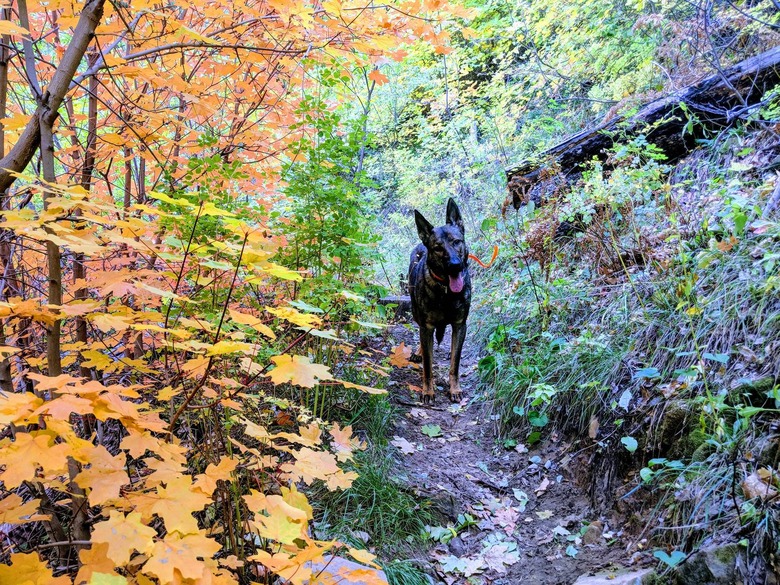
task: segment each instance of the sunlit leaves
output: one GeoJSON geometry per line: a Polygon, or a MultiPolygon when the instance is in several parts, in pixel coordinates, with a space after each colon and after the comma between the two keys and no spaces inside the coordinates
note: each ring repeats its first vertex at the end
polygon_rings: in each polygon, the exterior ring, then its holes
{"type": "Polygon", "coordinates": [[[108,520],[96,524],[93,531],[92,540],[97,543],[104,543],[108,545],[107,556],[118,566],[123,566],[128,563],[133,552],[148,553],[153,549],[156,532],[153,528],[147,526],[142,522],[140,513],[132,512],[126,515],[116,510],[111,510],[108,520]]]}
{"type": "Polygon", "coordinates": [[[70,585],[71,581],[69,577],[65,575],[58,577],[54,577],[51,569],[44,563],[40,559],[37,553],[16,553],[11,555],[11,565],[0,564],[0,583],[15,583],[37,585],[70,585]]]}
{"type": "Polygon", "coordinates": [[[302,356],[282,354],[271,358],[276,367],[269,373],[269,377],[276,384],[290,383],[308,388],[313,388],[318,382],[333,379],[327,366],[319,364],[314,364],[310,362],[309,358],[302,356]]]}

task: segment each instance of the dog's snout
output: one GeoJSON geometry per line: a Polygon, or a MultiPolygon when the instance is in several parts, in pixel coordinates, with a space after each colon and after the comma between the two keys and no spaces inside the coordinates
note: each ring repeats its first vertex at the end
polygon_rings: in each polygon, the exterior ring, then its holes
{"type": "Polygon", "coordinates": [[[450,257],[449,264],[450,271],[454,273],[459,272],[463,270],[463,264],[460,257],[454,255],[450,257]]]}

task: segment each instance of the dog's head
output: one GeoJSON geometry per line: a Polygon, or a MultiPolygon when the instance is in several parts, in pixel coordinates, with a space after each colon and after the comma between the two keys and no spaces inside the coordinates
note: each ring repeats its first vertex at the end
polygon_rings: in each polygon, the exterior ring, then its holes
{"type": "Polygon", "coordinates": [[[415,209],[415,216],[416,226],[421,240],[428,250],[427,259],[428,269],[439,279],[446,280],[450,291],[454,293],[459,293],[463,290],[465,273],[467,268],[468,254],[464,236],[465,231],[462,216],[454,200],[450,198],[447,205],[446,224],[440,227],[435,227],[429,222],[415,209]]]}

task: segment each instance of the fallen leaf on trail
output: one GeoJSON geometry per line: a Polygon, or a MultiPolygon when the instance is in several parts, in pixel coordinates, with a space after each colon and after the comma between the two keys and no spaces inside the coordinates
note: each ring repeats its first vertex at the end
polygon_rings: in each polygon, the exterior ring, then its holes
{"type": "Polygon", "coordinates": [[[519,511],[524,512],[527,504],[529,500],[529,496],[523,491],[513,487],[513,494],[516,499],[520,502],[519,511]]]}
{"type": "Polygon", "coordinates": [[[513,541],[502,541],[499,534],[492,534],[482,541],[483,551],[483,557],[488,568],[502,574],[506,573],[506,567],[514,564],[519,561],[519,553],[517,549],[517,543],[513,541]]]}
{"type": "Polygon", "coordinates": [[[411,408],[408,414],[410,417],[422,419],[426,419],[431,418],[427,411],[419,408],[411,408]]]}
{"type": "MultiPolygon", "coordinates": [[[[778,494],[777,489],[765,482],[762,478],[760,472],[749,475],[743,482],[741,486],[744,494],[747,499],[759,498],[764,501],[774,499],[778,494]]],[[[768,480],[772,476],[762,469],[768,480]]]]}
{"type": "Polygon", "coordinates": [[[543,520],[551,518],[553,516],[553,512],[550,510],[545,510],[543,511],[535,512],[535,513],[539,519],[543,520]]]}
{"type": "Polygon", "coordinates": [[[391,444],[397,447],[404,454],[408,455],[414,453],[416,450],[416,446],[404,438],[398,436],[394,436],[391,444]]]}
{"type": "Polygon", "coordinates": [[[516,509],[509,507],[500,509],[495,513],[495,517],[498,523],[505,531],[507,535],[511,535],[515,528],[519,517],[519,513],[516,509]]]}
{"type": "Polygon", "coordinates": [[[418,386],[410,384],[408,386],[410,391],[417,394],[421,394],[422,392],[422,388],[418,386]]]}
{"type": "Polygon", "coordinates": [[[423,425],[421,428],[421,432],[431,438],[434,438],[442,436],[442,431],[440,425],[432,425],[423,425]]]}
{"type": "Polygon", "coordinates": [[[537,496],[540,495],[545,492],[551,483],[548,478],[544,478],[540,484],[536,489],[535,492],[537,496]]]}
{"type": "Polygon", "coordinates": [[[400,345],[394,348],[390,360],[390,364],[396,367],[404,367],[410,364],[409,359],[411,355],[412,351],[411,347],[407,347],[403,342],[400,345]]]}
{"type": "Polygon", "coordinates": [[[474,558],[466,559],[465,565],[463,568],[463,573],[465,577],[469,577],[475,574],[479,573],[483,571],[485,567],[485,562],[484,558],[478,556],[474,558]]]}

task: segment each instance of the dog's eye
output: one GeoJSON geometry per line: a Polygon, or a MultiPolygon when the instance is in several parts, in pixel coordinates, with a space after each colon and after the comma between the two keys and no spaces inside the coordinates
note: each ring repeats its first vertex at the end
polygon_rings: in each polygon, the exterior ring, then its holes
{"type": "Polygon", "coordinates": [[[463,242],[463,240],[460,240],[458,239],[453,241],[453,245],[461,245],[463,242]]]}

